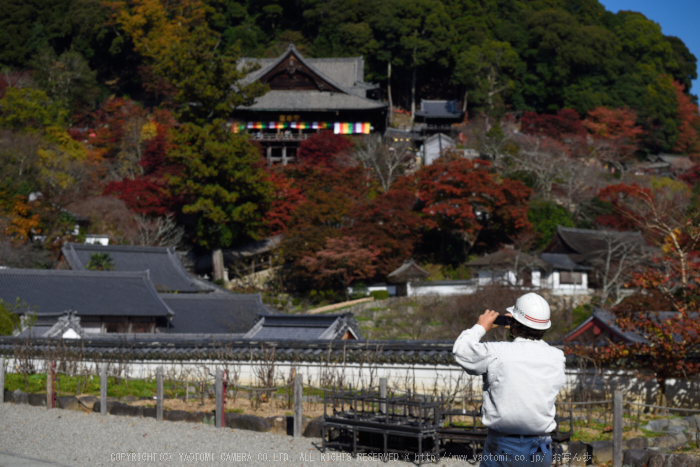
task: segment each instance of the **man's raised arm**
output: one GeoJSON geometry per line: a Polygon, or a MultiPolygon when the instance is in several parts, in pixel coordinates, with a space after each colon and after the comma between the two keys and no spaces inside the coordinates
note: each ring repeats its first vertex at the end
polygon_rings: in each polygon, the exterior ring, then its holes
{"type": "Polygon", "coordinates": [[[492,310],[486,310],[484,314],[480,315],[477,323],[473,327],[462,332],[456,341],[453,347],[453,352],[456,362],[466,370],[469,375],[481,375],[487,372],[489,364],[495,357],[487,344],[480,343],[480,339],[490,330],[499,314],[492,310]]]}

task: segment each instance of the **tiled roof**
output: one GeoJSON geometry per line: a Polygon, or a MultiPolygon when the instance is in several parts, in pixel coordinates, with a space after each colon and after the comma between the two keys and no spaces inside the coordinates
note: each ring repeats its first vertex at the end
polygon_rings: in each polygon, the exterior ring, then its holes
{"type": "Polygon", "coordinates": [[[160,294],[161,298],[175,313],[167,332],[183,334],[218,334],[245,333],[253,327],[259,314],[271,312],[262,302],[260,294],[232,294],[217,293],[213,294],[160,294]]]}
{"type": "MultiPolygon", "coordinates": [[[[124,335],[107,334],[86,337],[79,342],[66,341],[61,345],[82,354],[82,358],[98,358],[102,359],[125,358],[144,360],[155,360],[166,359],[172,361],[183,360],[220,359],[223,352],[232,361],[249,361],[263,358],[266,350],[274,347],[276,361],[317,362],[363,362],[367,364],[369,360],[378,363],[420,364],[431,365],[456,365],[452,352],[454,341],[382,341],[338,340],[306,340],[302,341],[263,339],[244,339],[239,336],[175,335],[168,334],[124,335]]],[[[14,355],[16,338],[0,337],[0,355],[9,356],[14,355]]],[[[31,345],[36,355],[40,355],[57,342],[46,339],[36,339],[31,345]]]]}
{"type": "Polygon", "coordinates": [[[238,107],[245,110],[272,110],[289,111],[293,110],[306,111],[362,110],[367,109],[378,109],[386,107],[386,104],[352,94],[315,91],[290,91],[272,90],[255,100],[254,105],[238,107]]]}
{"type": "Polygon", "coordinates": [[[260,65],[259,69],[246,76],[242,83],[250,83],[262,77],[281,62],[292,52],[302,63],[322,78],[349,93],[364,98],[368,89],[377,89],[377,85],[364,82],[364,57],[328,58],[313,58],[305,57],[291,44],[289,49],[278,58],[240,58],[239,67],[256,63],[260,65]]]}
{"type": "Polygon", "coordinates": [[[641,246],[645,245],[644,240],[640,232],[625,232],[601,230],[593,230],[573,228],[559,226],[557,232],[558,236],[571,251],[573,253],[588,256],[598,254],[607,250],[609,239],[613,241],[627,241],[638,242],[641,246]]]}
{"type": "Polygon", "coordinates": [[[13,304],[17,299],[26,304],[39,315],[46,314],[61,314],[72,309],[79,316],[127,316],[160,317],[170,316],[172,312],[160,298],[149,279],[147,272],[116,272],[79,270],[75,271],[24,269],[0,269],[0,299],[13,304]]]}
{"type": "Polygon", "coordinates": [[[311,340],[329,340],[340,339],[349,330],[356,339],[361,339],[361,334],[357,325],[350,314],[341,315],[317,315],[313,316],[305,315],[263,315],[253,328],[245,334],[243,338],[254,339],[296,340],[300,341],[311,340]]]}
{"type": "Polygon", "coordinates": [[[552,253],[541,253],[541,259],[550,265],[551,268],[559,270],[572,271],[587,271],[593,269],[590,267],[582,265],[575,262],[566,254],[552,253]]]}
{"type": "Polygon", "coordinates": [[[242,84],[247,84],[262,78],[279,64],[288,58],[291,53],[305,66],[312,72],[336,89],[331,92],[293,90],[289,91],[273,90],[256,99],[253,105],[238,107],[243,110],[288,111],[294,110],[303,111],[364,110],[386,108],[387,104],[366,98],[366,90],[376,88],[372,85],[364,82],[364,61],[361,57],[333,59],[311,59],[305,57],[291,44],[287,51],[279,57],[275,59],[242,58],[239,62],[239,68],[255,63],[259,63],[261,67],[248,75],[242,80],[242,84]]]}
{"type": "Polygon", "coordinates": [[[225,260],[249,258],[250,257],[269,252],[279,247],[283,238],[282,234],[271,237],[244,245],[238,248],[226,250],[224,252],[225,260]]]}
{"type": "Polygon", "coordinates": [[[426,279],[430,274],[429,272],[419,266],[413,259],[403,261],[405,262],[398,268],[387,275],[390,280],[402,282],[411,280],[412,279],[426,279]]]}
{"type": "Polygon", "coordinates": [[[464,114],[457,106],[457,101],[453,100],[421,100],[421,109],[416,112],[416,116],[431,118],[453,118],[457,119],[462,118],[464,114]]]}
{"type": "Polygon", "coordinates": [[[549,265],[541,259],[523,252],[519,252],[513,249],[503,249],[493,253],[480,257],[468,263],[467,266],[473,267],[514,268],[516,261],[519,266],[528,269],[549,269],[549,265]]]}
{"type": "Polygon", "coordinates": [[[156,247],[122,246],[111,245],[107,246],[66,243],[62,250],[64,256],[73,270],[84,270],[90,261],[90,255],[97,253],[107,253],[113,262],[115,271],[148,271],[155,288],[160,292],[209,292],[214,290],[213,286],[192,276],[185,270],[173,248],[156,247]]]}

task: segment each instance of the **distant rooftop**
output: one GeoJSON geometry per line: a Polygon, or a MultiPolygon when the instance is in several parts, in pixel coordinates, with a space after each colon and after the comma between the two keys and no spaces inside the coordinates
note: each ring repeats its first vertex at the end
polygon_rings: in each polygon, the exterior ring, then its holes
{"type": "Polygon", "coordinates": [[[18,299],[39,315],[46,314],[54,314],[56,318],[65,312],[75,311],[77,316],[103,316],[164,317],[172,315],[172,310],[161,300],[148,277],[148,272],[116,272],[79,270],[75,271],[24,269],[0,269],[0,299],[13,304],[18,299]]]}
{"type": "Polygon", "coordinates": [[[464,113],[458,107],[456,100],[421,100],[421,109],[415,112],[417,117],[430,118],[440,118],[445,119],[449,118],[454,119],[463,119],[464,113]]]}
{"type": "Polygon", "coordinates": [[[107,253],[114,264],[114,270],[124,272],[148,271],[155,288],[160,292],[173,292],[186,293],[209,292],[216,290],[214,286],[189,274],[180,261],[174,249],[162,247],[154,247],[103,245],[93,245],[70,243],[66,243],[62,249],[63,256],[73,270],[85,270],[90,261],[90,256],[96,253],[107,253]]]}
{"type": "Polygon", "coordinates": [[[323,340],[362,339],[360,331],[351,314],[341,314],[339,315],[263,315],[252,329],[242,337],[246,339],[311,341],[312,340],[323,340]]]}
{"type": "Polygon", "coordinates": [[[160,294],[161,298],[175,313],[167,332],[182,334],[244,334],[252,328],[260,314],[266,314],[271,312],[264,305],[260,294],[229,294],[217,293],[215,294],[160,294]]]}

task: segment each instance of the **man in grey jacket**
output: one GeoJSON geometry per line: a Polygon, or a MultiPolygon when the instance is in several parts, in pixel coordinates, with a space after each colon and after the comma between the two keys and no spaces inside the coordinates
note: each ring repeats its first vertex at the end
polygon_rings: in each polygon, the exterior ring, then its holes
{"type": "Polygon", "coordinates": [[[512,342],[480,342],[481,338],[490,330],[499,314],[492,310],[488,310],[478,318],[477,324],[462,333],[454,344],[453,351],[456,361],[471,375],[483,375],[482,423],[489,429],[481,460],[482,467],[501,466],[550,466],[552,461],[551,437],[547,435],[556,429],[555,414],[555,400],[565,381],[565,358],[562,351],[550,346],[542,340],[544,334],[551,326],[549,304],[536,293],[529,293],[519,297],[514,306],[507,309],[511,318],[511,332],[512,342]]]}

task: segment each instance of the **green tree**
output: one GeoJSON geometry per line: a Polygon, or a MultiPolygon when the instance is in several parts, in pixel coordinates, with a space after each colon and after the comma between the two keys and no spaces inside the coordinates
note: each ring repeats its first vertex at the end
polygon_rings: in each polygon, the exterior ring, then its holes
{"type": "Polygon", "coordinates": [[[63,126],[66,119],[66,110],[47,96],[44,91],[28,88],[8,88],[0,102],[0,128],[21,131],[38,131],[50,126],[63,126]]]}
{"type": "MultiPolygon", "coordinates": [[[[259,151],[244,136],[231,133],[222,120],[205,126],[185,124],[173,134],[174,147],[169,154],[170,161],[180,167],[179,173],[169,179],[171,188],[185,198],[184,213],[196,215],[196,243],[213,250],[214,262],[217,267],[222,260],[221,249],[229,247],[236,243],[257,239],[265,227],[264,216],[270,204],[273,189],[261,166],[259,151]]],[[[223,269],[215,269],[215,280],[223,279],[223,269]]]]}
{"type": "Polygon", "coordinates": [[[258,82],[243,85],[241,81],[253,68],[238,69],[237,62],[239,55],[238,46],[233,46],[225,52],[219,48],[220,40],[211,30],[205,27],[197,27],[180,41],[172,45],[163,59],[155,63],[154,70],[169,81],[176,89],[175,99],[179,106],[179,115],[182,120],[203,125],[210,123],[213,119],[230,117],[237,106],[252,103],[252,100],[265,92],[265,86],[258,82]]]}
{"type": "Polygon", "coordinates": [[[87,265],[86,264],[86,269],[92,270],[105,271],[112,271],[115,267],[114,263],[112,259],[108,253],[94,253],[90,255],[90,259],[87,265]]]}
{"type": "Polygon", "coordinates": [[[33,77],[51,99],[67,108],[73,109],[79,104],[83,107],[91,106],[97,95],[96,73],[90,69],[88,63],[81,54],[73,50],[67,51],[57,57],[53,49],[45,49],[33,63],[34,72],[33,77]]]}
{"type": "Polygon", "coordinates": [[[0,335],[4,336],[8,336],[13,335],[14,332],[20,328],[20,319],[18,315],[14,313],[12,307],[8,307],[3,300],[0,300],[0,335]]]}
{"type": "Polygon", "coordinates": [[[515,86],[515,79],[525,66],[508,42],[502,42],[487,40],[480,46],[472,46],[458,56],[454,74],[454,82],[466,85],[465,100],[465,108],[468,99],[475,103],[478,109],[484,111],[487,115],[496,117],[494,110],[498,108],[503,109],[504,98],[515,86]]]}
{"type": "Polygon", "coordinates": [[[544,248],[553,238],[559,226],[568,227],[573,227],[574,225],[572,213],[563,207],[551,201],[533,200],[530,204],[527,216],[528,220],[533,226],[533,230],[537,235],[536,242],[533,247],[537,250],[544,248]]]}

